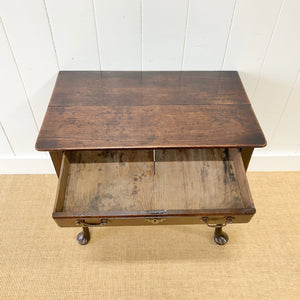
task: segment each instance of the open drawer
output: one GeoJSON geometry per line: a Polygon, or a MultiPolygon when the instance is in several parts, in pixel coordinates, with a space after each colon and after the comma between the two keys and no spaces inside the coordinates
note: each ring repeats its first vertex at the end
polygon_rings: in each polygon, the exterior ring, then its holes
{"type": "Polygon", "coordinates": [[[85,151],[64,151],[53,217],[59,226],[111,226],[165,224],[181,224],[206,223],[210,224],[243,223],[248,222],[255,212],[239,148],[217,149],[182,149],[150,150],[117,150],[85,151]]]}

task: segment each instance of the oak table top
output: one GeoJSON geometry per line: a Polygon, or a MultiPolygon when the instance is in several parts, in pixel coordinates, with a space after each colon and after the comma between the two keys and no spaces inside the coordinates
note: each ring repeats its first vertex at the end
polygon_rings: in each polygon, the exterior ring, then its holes
{"type": "Polygon", "coordinates": [[[266,143],[264,136],[253,111],[237,71],[101,71],[61,71],[58,75],[55,87],[36,144],[36,149],[44,151],[79,150],[112,149],[183,148],[228,147],[263,147],[266,143]]]}

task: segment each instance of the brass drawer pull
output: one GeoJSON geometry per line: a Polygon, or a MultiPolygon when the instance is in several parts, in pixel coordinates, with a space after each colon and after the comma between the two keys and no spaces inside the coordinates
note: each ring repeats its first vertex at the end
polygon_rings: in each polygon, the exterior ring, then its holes
{"type": "Polygon", "coordinates": [[[220,228],[224,227],[228,224],[234,223],[233,222],[234,217],[228,216],[223,224],[209,224],[209,218],[207,217],[202,217],[202,221],[207,224],[208,227],[216,228],[220,228]]]}
{"type": "Polygon", "coordinates": [[[108,225],[108,223],[111,221],[107,219],[101,219],[99,223],[89,223],[84,221],[86,220],[78,220],[77,223],[78,226],[89,227],[103,226],[108,225]]]}
{"type": "Polygon", "coordinates": [[[145,221],[151,223],[155,225],[161,223],[165,222],[166,220],[167,219],[155,218],[146,218],[145,221]]]}

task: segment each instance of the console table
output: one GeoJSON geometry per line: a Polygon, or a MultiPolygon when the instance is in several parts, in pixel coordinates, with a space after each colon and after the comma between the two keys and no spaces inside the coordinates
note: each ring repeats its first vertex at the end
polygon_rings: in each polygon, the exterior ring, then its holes
{"type": "Polygon", "coordinates": [[[221,229],[227,224],[249,222],[255,211],[245,173],[254,148],[265,146],[266,142],[237,72],[229,71],[140,72],[136,71],[60,71],[36,144],[36,150],[49,151],[59,180],[53,216],[58,225],[64,227],[83,227],[76,240],[81,244],[87,244],[90,238],[89,227],[141,225],[151,226],[177,224],[206,224],[215,229],[214,239],[217,244],[224,245],[228,240],[228,235],[221,229]]]}

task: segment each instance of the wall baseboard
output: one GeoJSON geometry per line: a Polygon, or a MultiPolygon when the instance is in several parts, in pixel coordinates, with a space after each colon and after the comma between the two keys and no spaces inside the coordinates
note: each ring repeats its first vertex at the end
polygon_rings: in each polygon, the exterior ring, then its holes
{"type": "Polygon", "coordinates": [[[51,161],[50,157],[44,156],[46,157],[42,157],[10,157],[6,158],[0,157],[0,174],[55,174],[55,171],[51,161]]]}
{"type": "Polygon", "coordinates": [[[268,172],[275,171],[300,171],[300,154],[254,154],[250,162],[248,170],[249,172],[254,171],[270,171],[268,172]]]}
{"type": "MultiPolygon", "coordinates": [[[[0,174],[56,174],[50,158],[46,156],[42,157],[0,157],[0,174]]],[[[253,171],[300,171],[300,154],[275,154],[254,154],[250,163],[248,171],[252,172],[253,171]]]]}

